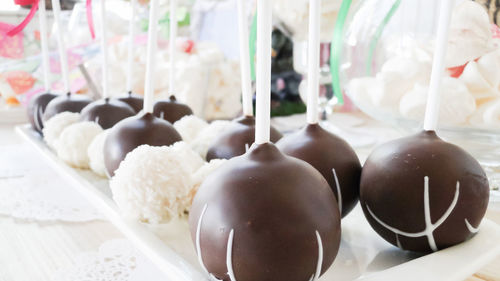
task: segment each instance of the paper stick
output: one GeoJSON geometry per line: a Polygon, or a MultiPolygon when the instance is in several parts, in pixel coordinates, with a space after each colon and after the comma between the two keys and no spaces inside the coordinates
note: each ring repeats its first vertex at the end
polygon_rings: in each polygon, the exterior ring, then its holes
{"type": "Polygon", "coordinates": [[[451,16],[453,0],[442,0],[435,48],[431,78],[424,124],[424,130],[429,131],[435,131],[438,125],[439,117],[441,94],[440,92],[442,79],[445,69],[445,60],[451,16]]]}
{"type": "Polygon", "coordinates": [[[253,105],[252,98],[253,94],[252,92],[251,77],[250,70],[251,72],[250,62],[249,43],[249,39],[248,20],[245,7],[247,1],[241,0],[237,0],[238,16],[239,37],[240,57],[241,78],[242,88],[242,96],[243,112],[244,116],[253,116],[253,105]]]}
{"type": "Polygon", "coordinates": [[[102,97],[107,98],[111,95],[109,94],[108,77],[108,53],[107,42],[106,19],[106,11],[105,0],[101,0],[100,19],[101,23],[100,27],[101,35],[101,40],[100,40],[102,56],[101,55],[102,75],[102,97]]]}
{"type": "Polygon", "coordinates": [[[127,85],[126,87],[127,91],[131,93],[133,89],[133,69],[134,51],[135,29],[135,14],[136,4],[137,0],[131,0],[131,17],[129,23],[129,33],[128,52],[127,75],[127,85]]]}
{"type": "Polygon", "coordinates": [[[175,62],[176,64],[175,55],[176,50],[177,28],[177,0],[170,0],[170,37],[169,41],[170,45],[169,44],[170,52],[170,58],[169,81],[169,94],[174,96],[175,92],[175,62]]]}
{"type": "Polygon", "coordinates": [[[310,0],[309,7],[309,29],[308,52],[308,85],[307,108],[307,120],[309,124],[317,124],[319,120],[318,112],[319,88],[319,82],[320,38],[320,18],[321,0],[310,0]]]}
{"type": "Polygon", "coordinates": [[[272,19],[271,1],[267,0],[257,0],[257,64],[256,83],[257,91],[256,114],[256,131],[255,142],[258,144],[268,143],[270,139],[270,103],[271,65],[272,19]]]}
{"type": "Polygon", "coordinates": [[[61,11],[60,4],[59,0],[51,0],[55,23],[56,29],[56,34],[58,46],[58,50],[60,59],[61,67],[62,77],[64,88],[64,93],[70,93],[69,69],[68,62],[66,45],[64,40],[63,35],[61,20],[61,11]]]}
{"type": "Polygon", "coordinates": [[[151,0],[150,5],[150,14],[148,36],[147,56],[146,75],[145,87],[144,108],[144,112],[149,113],[153,113],[154,101],[154,89],[155,85],[154,81],[156,61],[155,59],[157,46],[157,35],[158,13],[159,6],[158,3],[159,0],[151,0]]]}
{"type": "Polygon", "coordinates": [[[50,64],[49,60],[48,37],[48,33],[46,13],[46,5],[45,0],[40,0],[39,7],[39,11],[40,33],[41,44],[42,56],[42,65],[44,80],[44,87],[46,92],[50,92],[50,64]]]}

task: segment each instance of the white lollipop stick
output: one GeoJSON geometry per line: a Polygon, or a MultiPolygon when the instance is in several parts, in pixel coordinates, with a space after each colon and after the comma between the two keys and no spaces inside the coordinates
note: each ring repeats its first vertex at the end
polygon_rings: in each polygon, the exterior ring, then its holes
{"type": "Polygon", "coordinates": [[[145,87],[144,108],[144,112],[149,113],[153,113],[154,101],[154,89],[155,85],[154,80],[156,62],[155,58],[157,46],[157,34],[158,12],[159,7],[158,2],[160,0],[151,0],[150,7],[150,14],[149,25],[148,38],[147,55],[146,76],[145,87]]]}
{"type": "Polygon", "coordinates": [[[438,124],[441,98],[441,94],[440,94],[442,79],[445,69],[445,59],[448,40],[449,29],[451,18],[453,0],[442,0],[440,12],[436,42],[431,78],[427,104],[424,125],[424,130],[429,131],[436,131],[438,124]]]}
{"type": "Polygon", "coordinates": [[[177,0],[170,0],[170,37],[169,41],[170,55],[170,60],[169,83],[169,94],[174,95],[175,93],[175,66],[176,60],[175,60],[177,32],[177,0]]]}
{"type": "Polygon", "coordinates": [[[101,5],[100,18],[101,23],[100,27],[101,35],[101,41],[100,39],[102,55],[101,57],[102,71],[102,98],[109,98],[108,73],[108,51],[107,44],[106,21],[106,11],[105,0],[100,1],[101,5]]]}
{"type": "Polygon", "coordinates": [[[319,87],[319,64],[320,54],[320,20],[321,0],[310,0],[309,7],[309,25],[308,60],[308,86],[307,109],[307,120],[309,124],[317,124],[319,120],[318,111],[319,87]]]}
{"type": "Polygon", "coordinates": [[[131,18],[129,22],[129,33],[128,52],[127,75],[127,83],[126,90],[131,93],[133,89],[133,69],[134,51],[135,29],[135,12],[136,4],[137,0],[131,0],[131,18]]]}
{"type": "Polygon", "coordinates": [[[64,93],[70,93],[69,69],[68,62],[66,46],[63,36],[62,26],[61,21],[61,11],[60,4],[59,0],[51,0],[55,23],[56,29],[56,34],[58,46],[58,49],[61,65],[62,78],[64,87],[64,93]]]}
{"type": "Polygon", "coordinates": [[[46,92],[50,92],[50,69],[49,60],[48,37],[48,33],[46,13],[46,4],[45,0],[40,0],[39,5],[39,11],[40,33],[41,42],[42,58],[42,66],[44,78],[44,87],[46,92]]]}
{"type": "Polygon", "coordinates": [[[272,15],[271,0],[257,0],[257,61],[256,86],[257,90],[256,111],[256,130],[255,141],[258,145],[270,142],[270,105],[271,63],[271,50],[272,28],[272,15]]]}
{"type": "Polygon", "coordinates": [[[244,116],[253,116],[252,89],[251,83],[249,45],[248,25],[247,16],[245,8],[246,2],[245,0],[237,0],[238,12],[239,41],[240,53],[240,64],[241,70],[242,92],[242,96],[243,112],[244,116]]]}

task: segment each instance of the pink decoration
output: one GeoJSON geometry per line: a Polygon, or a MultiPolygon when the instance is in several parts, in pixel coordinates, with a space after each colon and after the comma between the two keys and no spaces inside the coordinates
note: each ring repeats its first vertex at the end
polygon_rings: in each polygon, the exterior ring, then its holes
{"type": "Polygon", "coordinates": [[[23,33],[21,32],[11,37],[6,34],[15,26],[9,24],[0,22],[0,56],[8,58],[17,59],[22,59],[24,56],[23,33]]]}

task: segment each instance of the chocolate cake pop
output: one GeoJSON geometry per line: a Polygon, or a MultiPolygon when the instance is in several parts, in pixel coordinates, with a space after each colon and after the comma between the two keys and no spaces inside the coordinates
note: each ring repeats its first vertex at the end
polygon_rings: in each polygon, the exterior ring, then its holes
{"type": "Polygon", "coordinates": [[[28,118],[30,122],[33,129],[41,134],[44,126],[43,123],[43,116],[47,106],[50,101],[58,96],[58,95],[49,92],[47,93],[39,94],[39,95],[31,99],[29,103],[27,108],[28,118]]]}
{"type": "Polygon", "coordinates": [[[277,147],[284,153],[290,156],[298,158],[307,162],[319,171],[328,182],[337,199],[343,218],[356,206],[359,196],[359,188],[361,172],[361,164],[356,154],[347,142],[325,130],[319,124],[309,124],[301,130],[282,139],[277,143],[277,147]]]}
{"type": "MultiPolygon", "coordinates": [[[[252,116],[244,116],[232,121],[224,133],[217,138],[209,149],[206,157],[207,161],[215,159],[230,159],[244,154],[254,142],[255,138],[255,118],[252,116]]],[[[282,138],[282,134],[271,126],[270,137],[271,142],[275,143],[282,138]]]]}
{"type": "Polygon", "coordinates": [[[477,161],[464,150],[439,138],[436,134],[440,103],[440,86],[445,66],[444,60],[446,52],[448,30],[451,16],[452,0],[443,0],[440,11],[440,21],[437,34],[436,47],[424,126],[425,131],[413,136],[393,141],[376,148],[366,161],[362,171],[360,187],[360,200],[365,216],[372,227],[382,238],[402,249],[420,252],[436,251],[465,241],[470,238],[479,230],[479,226],[486,211],[489,199],[489,185],[486,175],[477,161]]]}
{"type": "Polygon", "coordinates": [[[347,215],[357,204],[359,196],[359,184],[361,172],[361,165],[356,154],[347,142],[325,130],[318,124],[319,120],[318,115],[319,81],[319,56],[320,42],[319,38],[320,26],[320,1],[316,0],[311,0],[310,4],[309,27],[309,46],[308,50],[309,54],[309,67],[308,76],[309,86],[308,91],[307,114],[308,124],[303,129],[280,140],[277,144],[278,148],[285,154],[298,158],[307,162],[315,168],[325,177],[336,196],[340,211],[343,217],[347,215]]]}
{"type": "Polygon", "coordinates": [[[487,178],[479,163],[464,150],[439,138],[434,131],[425,131],[416,135],[390,142],[379,147],[368,158],[363,168],[361,179],[360,201],[367,219],[376,232],[389,242],[403,249],[421,252],[436,251],[462,242],[470,238],[476,233],[487,208],[489,195],[489,186],[487,178]]]}
{"type": "Polygon", "coordinates": [[[129,106],[133,108],[136,113],[139,113],[143,108],[143,106],[144,100],[142,96],[135,94],[133,94],[130,90],[125,96],[121,96],[116,99],[118,100],[127,103],[129,106]]]}
{"type": "Polygon", "coordinates": [[[155,70],[155,57],[157,41],[157,26],[159,5],[158,0],[152,0],[150,6],[150,14],[148,36],[148,46],[146,70],[145,96],[144,103],[144,113],[137,116],[127,118],[116,124],[110,131],[104,145],[104,159],[106,168],[108,175],[113,176],[120,164],[125,158],[127,154],[139,146],[146,144],[152,146],[168,146],[182,140],[180,135],[169,122],[153,116],[153,95],[154,83],[153,74],[155,70]]]}
{"type": "Polygon", "coordinates": [[[170,123],[154,116],[150,113],[143,114],[125,119],[115,125],[110,131],[104,146],[104,156],[106,168],[109,175],[113,176],[115,171],[119,166],[122,160],[124,160],[126,155],[137,147],[146,144],[152,146],[167,146],[182,140],[181,136],[177,132],[170,123]]]}
{"type": "Polygon", "coordinates": [[[58,96],[50,101],[47,105],[45,111],[43,115],[43,121],[46,121],[55,115],[62,112],[66,112],[81,113],[82,109],[92,102],[90,98],[80,95],[75,95],[68,92],[67,94],[58,96]]]}
{"type": "Polygon", "coordinates": [[[257,54],[257,114],[255,143],[245,155],[230,159],[210,175],[201,185],[194,199],[189,218],[190,232],[202,267],[214,280],[235,281],[274,281],[278,280],[297,281],[317,280],[331,265],[338,251],[340,240],[340,214],[334,196],[328,184],[318,171],[304,161],[284,155],[270,141],[270,67],[271,25],[272,21],[270,0],[257,0],[258,27],[257,54]]]}
{"type": "Polygon", "coordinates": [[[134,109],[124,102],[107,98],[90,103],[81,112],[82,121],[93,121],[100,125],[104,129],[108,129],[114,126],[115,124],[124,119],[135,115],[134,109]]]}
{"type": "Polygon", "coordinates": [[[161,100],[155,103],[154,108],[154,115],[167,121],[173,124],[174,123],[182,118],[182,117],[194,114],[190,107],[182,103],[180,103],[176,100],[175,96],[171,95],[168,100],[161,100]]]}
{"type": "Polygon", "coordinates": [[[194,200],[189,219],[192,238],[197,250],[200,262],[205,270],[220,280],[251,281],[255,280],[266,281],[285,280],[290,281],[308,281],[313,276],[317,279],[332,263],[338,251],[340,240],[340,216],[334,196],[324,178],[311,166],[305,162],[282,154],[273,144],[267,143],[253,146],[247,154],[231,159],[207,178],[201,186],[194,200]]]}

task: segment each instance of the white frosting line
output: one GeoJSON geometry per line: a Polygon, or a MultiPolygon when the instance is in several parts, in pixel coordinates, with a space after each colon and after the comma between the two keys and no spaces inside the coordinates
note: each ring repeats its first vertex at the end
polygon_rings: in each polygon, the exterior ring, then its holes
{"type": "Polygon", "coordinates": [[[321,237],[318,231],[316,231],[316,236],[318,244],[318,259],[317,263],[316,272],[314,276],[313,274],[313,281],[317,281],[319,278],[321,274],[323,259],[323,246],[321,237]]]}
{"type": "Polygon", "coordinates": [[[247,153],[249,149],[249,145],[247,142],[245,145],[245,150],[247,153]]]}
{"type": "Polygon", "coordinates": [[[399,235],[397,233],[396,236],[397,247],[403,250],[404,250],[404,249],[399,239],[399,235]]]}
{"type": "Polygon", "coordinates": [[[201,250],[200,236],[202,223],[203,219],[207,209],[208,205],[206,204],[203,209],[198,222],[196,234],[196,247],[198,258],[198,260],[203,270],[208,274],[208,271],[205,266],[203,262],[201,250]]]}
{"type": "Polygon", "coordinates": [[[100,117],[98,116],[97,115],[94,121],[95,123],[99,123],[100,117]]]}
{"type": "Polygon", "coordinates": [[[340,186],[339,182],[335,169],[332,169],[336,185],[337,193],[337,199],[340,212],[341,216],[342,214],[342,198],[340,186]]]}
{"type": "Polygon", "coordinates": [[[161,119],[165,119],[164,116],[165,116],[165,112],[163,111],[160,112],[160,117],[161,119]]]}
{"type": "Polygon", "coordinates": [[[465,219],[465,223],[468,229],[471,233],[477,233],[479,230],[479,226],[476,228],[475,228],[469,223],[468,219],[465,219]]]}
{"type": "MultiPolygon", "coordinates": [[[[373,218],[380,224],[387,229],[393,232],[397,235],[401,235],[413,238],[425,236],[428,238],[429,246],[433,251],[437,251],[438,249],[435,243],[435,240],[433,235],[433,231],[446,221],[446,219],[450,216],[458,201],[460,184],[457,180],[457,182],[455,194],[453,200],[450,205],[446,211],[438,220],[435,224],[432,224],[430,213],[429,185],[429,179],[426,175],[424,178],[424,208],[425,222],[426,226],[425,230],[420,232],[414,233],[405,232],[397,229],[385,223],[374,214],[368,205],[366,205],[368,211],[373,218]]],[[[400,239],[396,236],[398,243],[400,239]]]]}
{"type": "Polygon", "coordinates": [[[237,281],[234,274],[232,262],[232,252],[234,236],[234,229],[232,229],[229,235],[227,247],[226,259],[226,263],[228,271],[228,274],[231,281],[237,281]]]}

